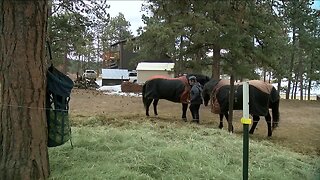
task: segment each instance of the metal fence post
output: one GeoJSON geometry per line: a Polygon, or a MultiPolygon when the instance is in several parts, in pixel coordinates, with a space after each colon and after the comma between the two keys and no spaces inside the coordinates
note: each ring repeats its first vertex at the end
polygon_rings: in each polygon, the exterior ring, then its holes
{"type": "Polygon", "coordinates": [[[251,120],[249,117],[249,83],[247,80],[243,85],[243,117],[241,118],[241,122],[243,125],[243,180],[248,180],[249,158],[249,124],[251,124],[251,120]]]}

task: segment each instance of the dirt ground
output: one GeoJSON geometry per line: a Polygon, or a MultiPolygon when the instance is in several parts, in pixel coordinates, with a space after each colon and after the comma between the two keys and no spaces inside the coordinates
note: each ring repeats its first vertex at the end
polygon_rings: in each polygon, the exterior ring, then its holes
{"type": "MultiPolygon", "coordinates": [[[[267,138],[267,126],[263,116],[261,119],[254,134],[250,136],[250,138],[261,141],[269,141],[288,148],[300,153],[320,156],[320,101],[309,101],[287,100],[282,99],[280,105],[280,121],[279,128],[274,131],[271,138],[267,138]]],[[[81,117],[85,118],[100,115],[123,118],[134,121],[138,121],[145,118],[145,112],[141,98],[142,97],[132,97],[109,95],[104,94],[95,90],[74,89],[71,96],[70,107],[70,111],[71,117],[81,117]]],[[[171,102],[164,100],[160,100],[158,107],[158,117],[154,117],[152,105],[150,111],[151,118],[146,118],[155,121],[162,121],[166,123],[175,123],[182,126],[186,123],[181,121],[181,104],[171,102]]],[[[200,112],[200,126],[218,128],[219,116],[210,112],[210,107],[206,107],[202,106],[200,112]]],[[[242,113],[241,111],[235,111],[234,116],[234,125],[236,134],[241,135],[242,131],[242,127],[240,120],[242,113]]],[[[188,109],[188,120],[191,120],[191,116],[188,109]]],[[[227,130],[227,124],[224,120],[224,129],[227,130]]]]}

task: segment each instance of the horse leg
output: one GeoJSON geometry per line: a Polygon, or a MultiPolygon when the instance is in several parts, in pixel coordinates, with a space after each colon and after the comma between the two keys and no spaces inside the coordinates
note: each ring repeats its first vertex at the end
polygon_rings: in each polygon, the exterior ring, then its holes
{"type": "Polygon", "coordinates": [[[154,99],[153,104],[154,110],[154,114],[157,116],[158,115],[157,110],[157,106],[159,99],[154,99]]]}
{"type": "Polygon", "coordinates": [[[154,99],[147,99],[146,102],[146,107],[145,105],[146,112],[146,116],[149,116],[149,108],[153,100],[154,99]]]}
{"type": "Polygon", "coordinates": [[[220,119],[219,128],[222,129],[223,127],[223,118],[224,114],[219,114],[220,119]]]}
{"type": "Polygon", "coordinates": [[[182,118],[186,123],[187,119],[186,114],[188,106],[188,104],[184,103],[182,103],[182,118]]]}
{"type": "MultiPolygon", "coordinates": [[[[224,115],[226,119],[227,123],[228,122],[229,116],[228,117],[228,113],[227,111],[224,115]]],[[[232,127],[232,132],[233,130],[233,125],[232,127]]]]}
{"type": "Polygon", "coordinates": [[[265,117],[266,123],[267,121],[268,133],[268,137],[271,137],[272,135],[271,119],[271,117],[269,111],[268,113],[265,117]]]}
{"type": "Polygon", "coordinates": [[[253,124],[249,132],[251,134],[253,134],[256,127],[260,119],[260,117],[255,115],[253,115],[253,124]]]}
{"type": "Polygon", "coordinates": [[[227,111],[224,115],[228,123],[228,129],[230,129],[229,127],[231,126],[231,131],[233,134],[234,130],[232,122],[230,124],[229,122],[229,115],[227,111]]]}

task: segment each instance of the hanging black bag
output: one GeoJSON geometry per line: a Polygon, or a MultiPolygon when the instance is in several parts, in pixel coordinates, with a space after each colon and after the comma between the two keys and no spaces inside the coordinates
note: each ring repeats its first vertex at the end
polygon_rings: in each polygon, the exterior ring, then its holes
{"type": "Polygon", "coordinates": [[[70,140],[72,146],[71,137],[71,129],[69,119],[69,113],[68,115],[70,97],[71,91],[74,85],[72,80],[67,76],[61,72],[51,65],[47,72],[47,79],[46,102],[46,111],[48,131],[48,147],[54,147],[59,146],[70,140]]]}

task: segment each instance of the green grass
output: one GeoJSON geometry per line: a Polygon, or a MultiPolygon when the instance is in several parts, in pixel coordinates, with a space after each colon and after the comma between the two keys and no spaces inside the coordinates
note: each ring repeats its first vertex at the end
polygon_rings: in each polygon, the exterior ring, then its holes
{"type": "MultiPolygon", "coordinates": [[[[234,179],[242,179],[242,139],[238,136],[230,134],[222,130],[206,128],[188,124],[182,127],[172,123],[153,123],[147,120],[141,123],[113,119],[105,120],[102,116],[89,119],[86,123],[72,128],[74,149],[72,149],[69,142],[60,147],[49,148],[49,153],[51,173],[50,179],[148,179],[234,179]],[[116,125],[112,123],[117,121],[116,125]]],[[[272,179],[291,180],[312,179],[316,180],[320,178],[319,172],[320,160],[318,156],[311,157],[295,153],[270,143],[267,140],[263,142],[250,141],[249,179],[272,179]]]]}

